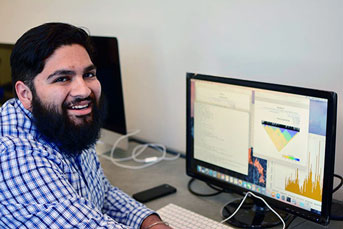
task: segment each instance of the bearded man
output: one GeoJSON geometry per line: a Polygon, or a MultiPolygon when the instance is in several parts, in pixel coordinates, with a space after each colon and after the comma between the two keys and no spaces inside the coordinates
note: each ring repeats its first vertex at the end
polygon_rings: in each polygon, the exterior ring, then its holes
{"type": "Polygon", "coordinates": [[[7,228],[170,228],[157,214],[109,183],[102,170],[94,148],[102,123],[103,109],[101,91],[101,86],[96,76],[96,68],[92,61],[92,48],[88,34],[83,29],[64,23],[47,23],[31,29],[22,35],[16,43],[12,52],[11,59],[12,82],[16,97],[9,100],[0,109],[0,228],[7,228]]]}

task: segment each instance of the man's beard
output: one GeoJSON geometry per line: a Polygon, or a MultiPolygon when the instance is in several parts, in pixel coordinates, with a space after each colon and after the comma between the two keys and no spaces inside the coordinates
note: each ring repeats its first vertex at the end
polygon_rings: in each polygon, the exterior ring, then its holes
{"type": "MultiPolygon", "coordinates": [[[[100,97],[99,105],[96,101],[95,96],[90,96],[87,98],[80,100],[82,101],[87,100],[91,101],[92,111],[89,115],[78,119],[83,119],[83,123],[79,124],[75,124],[73,120],[68,116],[67,109],[69,103],[64,102],[62,106],[62,115],[58,110],[56,106],[52,105],[44,105],[35,92],[33,92],[32,109],[32,113],[34,118],[34,122],[39,132],[45,136],[50,141],[54,143],[63,150],[65,151],[64,153],[71,155],[76,155],[80,154],[82,150],[86,149],[94,145],[99,138],[100,134],[100,129],[102,125],[104,113],[103,96],[100,97]]],[[[77,98],[73,103],[81,102],[77,98]]]]}

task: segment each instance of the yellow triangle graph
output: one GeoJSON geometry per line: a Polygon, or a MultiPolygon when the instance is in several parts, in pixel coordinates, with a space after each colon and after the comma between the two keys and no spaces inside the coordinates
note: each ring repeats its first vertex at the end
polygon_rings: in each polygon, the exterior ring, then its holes
{"type": "Polygon", "coordinates": [[[279,153],[282,149],[283,149],[298,132],[298,131],[286,129],[285,128],[277,127],[269,125],[263,125],[265,130],[275,146],[279,153]]]}

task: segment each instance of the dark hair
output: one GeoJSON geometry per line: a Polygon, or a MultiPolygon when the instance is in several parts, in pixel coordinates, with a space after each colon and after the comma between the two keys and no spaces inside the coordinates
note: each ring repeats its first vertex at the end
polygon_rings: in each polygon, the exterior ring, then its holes
{"type": "MultiPolygon", "coordinates": [[[[45,60],[53,54],[55,50],[64,45],[78,44],[84,47],[92,59],[93,50],[88,33],[84,29],[76,27],[72,25],[64,23],[46,23],[31,29],[22,35],[17,41],[12,51],[10,60],[12,77],[12,84],[14,89],[17,81],[22,81],[32,90],[34,90],[33,83],[34,78],[41,72],[43,71],[45,64],[45,60]]],[[[18,96],[14,90],[16,98],[18,96]]]]}

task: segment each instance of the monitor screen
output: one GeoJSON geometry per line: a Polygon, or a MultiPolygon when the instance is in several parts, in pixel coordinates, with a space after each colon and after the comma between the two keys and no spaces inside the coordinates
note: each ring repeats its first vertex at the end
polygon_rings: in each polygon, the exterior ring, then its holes
{"type": "Polygon", "coordinates": [[[323,224],[327,224],[329,220],[332,192],[334,166],[337,102],[336,94],[332,92],[266,83],[196,74],[187,73],[187,152],[186,156],[187,174],[211,184],[243,194],[249,191],[264,198],[268,203],[276,208],[311,220],[323,224]]]}

